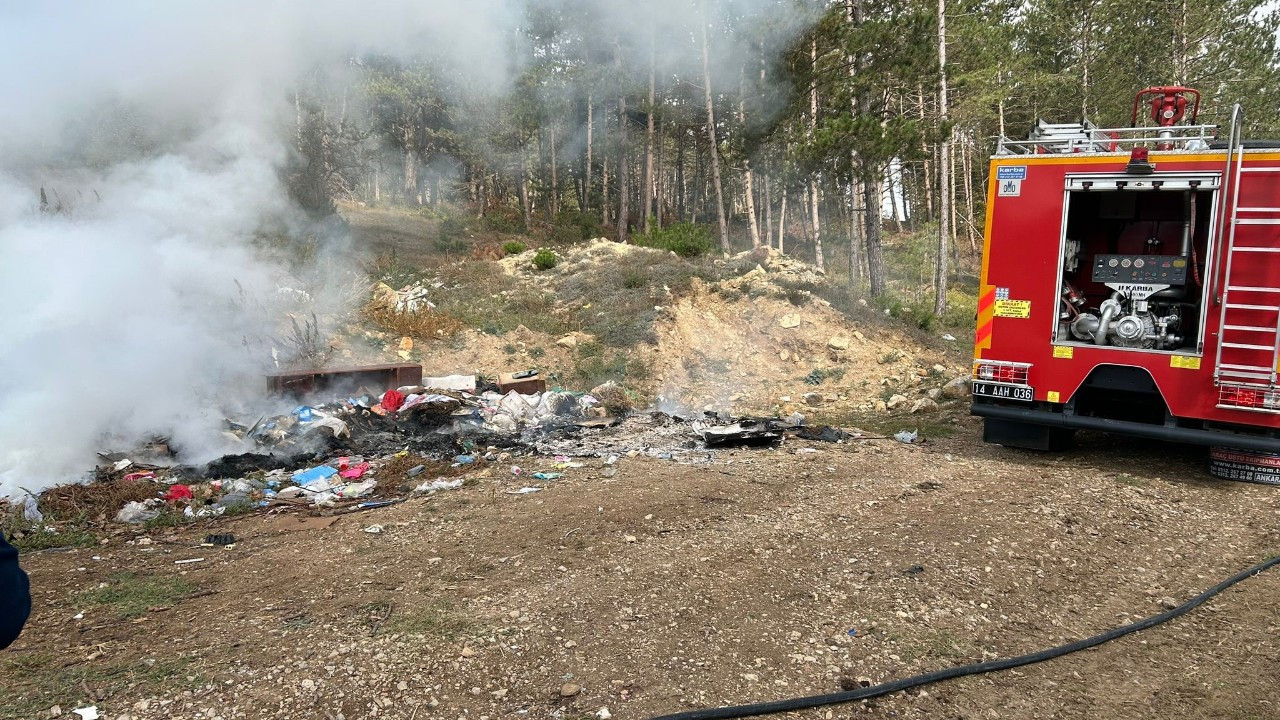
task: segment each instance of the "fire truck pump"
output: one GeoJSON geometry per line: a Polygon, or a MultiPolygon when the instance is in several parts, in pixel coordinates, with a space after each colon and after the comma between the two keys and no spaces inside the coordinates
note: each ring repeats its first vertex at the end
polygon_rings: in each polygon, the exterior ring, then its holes
{"type": "Polygon", "coordinates": [[[1201,265],[1206,252],[1213,192],[1194,188],[1162,190],[1158,182],[1149,190],[1128,190],[1122,181],[1115,189],[1070,191],[1066,232],[1062,261],[1061,302],[1056,342],[1167,350],[1196,346],[1199,340],[1196,336],[1204,299],[1201,265]]]}

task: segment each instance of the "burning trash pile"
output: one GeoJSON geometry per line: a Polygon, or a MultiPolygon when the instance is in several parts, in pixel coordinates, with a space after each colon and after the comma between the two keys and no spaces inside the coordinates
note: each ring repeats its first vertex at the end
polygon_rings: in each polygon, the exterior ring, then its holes
{"type": "MultiPolygon", "coordinates": [[[[168,514],[190,518],[213,517],[262,509],[310,508],[323,513],[350,512],[394,504],[414,495],[459,488],[472,473],[490,474],[495,466],[510,464],[509,474],[521,482],[553,482],[566,470],[583,466],[575,457],[605,458],[605,477],[614,475],[619,456],[668,459],[686,463],[710,462],[717,448],[778,445],[788,436],[839,443],[849,436],[834,428],[806,426],[799,413],[789,418],[739,418],[709,412],[693,419],[657,412],[610,415],[622,390],[610,383],[586,393],[547,388],[535,370],[500,376],[499,382],[478,385],[476,376],[430,378],[378,392],[362,386],[350,394],[316,390],[290,412],[261,417],[251,424],[225,421],[224,440],[245,452],[225,455],[202,466],[180,464],[180,453],[160,437],[130,453],[102,453],[93,484],[53,488],[37,502],[27,502],[29,519],[37,519],[46,496],[56,491],[76,496],[97,493],[115,503],[114,519],[121,523],[144,524],[168,514]],[[513,463],[521,456],[555,457],[547,471],[531,472],[513,463]],[[316,403],[315,398],[327,394],[328,402],[316,403]]],[[[529,485],[513,492],[523,494],[542,489],[529,485]]],[[[532,459],[520,463],[535,466],[542,461],[532,459]]]]}

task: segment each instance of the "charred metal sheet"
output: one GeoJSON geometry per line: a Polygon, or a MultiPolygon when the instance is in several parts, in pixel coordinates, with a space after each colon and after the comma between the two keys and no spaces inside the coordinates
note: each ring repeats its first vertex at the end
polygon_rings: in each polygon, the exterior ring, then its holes
{"type": "Polygon", "coordinates": [[[789,426],[785,423],[776,420],[764,419],[743,419],[731,424],[702,428],[701,433],[704,441],[708,447],[732,445],[767,445],[781,442],[784,432],[789,426]]]}

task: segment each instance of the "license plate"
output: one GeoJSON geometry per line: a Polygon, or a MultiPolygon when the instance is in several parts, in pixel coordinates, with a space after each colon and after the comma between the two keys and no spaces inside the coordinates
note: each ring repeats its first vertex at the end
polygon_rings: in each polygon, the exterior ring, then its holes
{"type": "Polygon", "coordinates": [[[1032,402],[1034,398],[1034,389],[1027,386],[1013,386],[994,383],[974,381],[973,386],[973,395],[978,396],[1010,400],[1021,402],[1032,402]]]}

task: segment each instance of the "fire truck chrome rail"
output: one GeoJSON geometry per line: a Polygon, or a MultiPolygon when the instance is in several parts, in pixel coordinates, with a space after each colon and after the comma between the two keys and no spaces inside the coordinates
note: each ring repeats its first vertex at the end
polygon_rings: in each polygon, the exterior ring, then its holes
{"type": "Polygon", "coordinates": [[[1042,125],[1027,139],[998,138],[996,155],[1020,155],[1045,153],[1092,153],[1125,152],[1135,146],[1148,143],[1168,143],[1180,146],[1174,150],[1193,150],[1200,151],[1210,149],[1209,142],[1217,137],[1218,124],[1174,126],[1179,135],[1169,136],[1170,127],[1145,127],[1097,128],[1087,123],[1066,125],[1042,125]]]}

